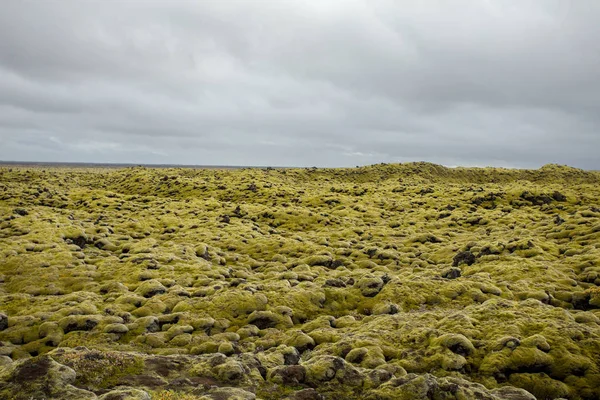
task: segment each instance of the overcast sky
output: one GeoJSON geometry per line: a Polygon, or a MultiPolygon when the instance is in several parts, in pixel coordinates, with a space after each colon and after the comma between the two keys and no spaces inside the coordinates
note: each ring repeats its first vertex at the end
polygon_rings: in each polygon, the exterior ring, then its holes
{"type": "Polygon", "coordinates": [[[420,0],[135,0],[2,0],[0,15],[0,160],[201,164],[206,165],[349,166],[386,162],[427,161],[448,165],[538,167],[549,162],[600,170],[600,1],[594,0],[420,0]]]}

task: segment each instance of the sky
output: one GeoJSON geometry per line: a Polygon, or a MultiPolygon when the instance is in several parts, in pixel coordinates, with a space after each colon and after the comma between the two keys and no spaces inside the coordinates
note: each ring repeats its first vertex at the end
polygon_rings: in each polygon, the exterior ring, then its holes
{"type": "Polygon", "coordinates": [[[0,161],[32,161],[220,165],[350,167],[386,162],[427,161],[449,166],[493,166],[536,168],[550,162],[588,169],[600,169],[600,1],[594,0],[161,0],[2,0],[0,19],[0,161]]]}

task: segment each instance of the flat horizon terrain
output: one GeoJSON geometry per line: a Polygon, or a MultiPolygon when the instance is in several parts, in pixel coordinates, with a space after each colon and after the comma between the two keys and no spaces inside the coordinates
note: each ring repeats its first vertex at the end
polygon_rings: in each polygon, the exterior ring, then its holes
{"type": "MultiPolygon", "coordinates": [[[[43,162],[21,161],[0,161],[0,166],[11,167],[37,167],[60,168],[73,168],[77,169],[84,168],[106,168],[117,169],[137,167],[156,168],[160,169],[171,168],[200,169],[233,169],[256,168],[269,168],[265,166],[239,166],[217,165],[197,165],[175,164],[150,164],[128,163],[98,163],[92,162],[88,163],[84,162],[43,162]]],[[[293,167],[276,167],[279,168],[295,168],[293,167]]]]}
{"type": "Polygon", "coordinates": [[[428,163],[384,164],[353,168],[176,167],[146,166],[121,168],[117,165],[17,165],[0,162],[0,398],[12,399],[364,399],[600,399],[600,173],[551,164],[535,170],[496,168],[450,168],[428,163]]]}

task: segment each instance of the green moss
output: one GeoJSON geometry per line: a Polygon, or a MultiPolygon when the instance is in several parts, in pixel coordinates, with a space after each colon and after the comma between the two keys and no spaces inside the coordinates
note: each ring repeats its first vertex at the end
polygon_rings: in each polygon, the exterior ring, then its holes
{"type": "Polygon", "coordinates": [[[551,378],[547,375],[543,373],[537,373],[533,374],[527,373],[510,374],[509,382],[511,385],[522,388],[533,394],[536,398],[541,399],[566,398],[570,397],[570,391],[567,385],[551,378]]]}
{"type": "Polygon", "coordinates": [[[469,339],[467,339],[464,335],[458,334],[447,334],[438,338],[434,341],[434,345],[438,345],[448,349],[452,352],[461,355],[467,356],[471,354],[475,351],[475,348],[469,339]]]}
{"type": "Polygon", "coordinates": [[[288,337],[285,341],[286,345],[294,347],[300,352],[314,348],[315,342],[313,338],[301,331],[288,331],[286,335],[288,337]]]}
{"type": "Polygon", "coordinates": [[[77,373],[76,386],[87,388],[94,390],[110,388],[118,384],[123,377],[137,374],[141,374],[144,368],[144,363],[142,359],[116,352],[103,352],[94,351],[85,353],[73,352],[68,352],[51,355],[55,360],[72,368],[77,373]]]}
{"type": "MultiPolygon", "coordinates": [[[[535,387],[548,378],[566,385],[572,398],[594,398],[598,372],[598,348],[593,338],[600,334],[598,297],[600,238],[597,203],[600,174],[551,165],[538,170],[524,170],[448,168],[422,163],[341,169],[204,170],[135,168],[103,170],[0,168],[0,311],[8,316],[9,326],[0,329],[0,353],[19,359],[71,346],[171,354],[195,353],[194,359],[206,367],[203,376],[219,376],[200,359],[226,352],[233,361],[256,354],[267,368],[284,368],[297,357],[309,365],[336,354],[359,373],[359,381],[385,398],[399,398],[434,381],[430,376],[385,389],[388,371],[397,370],[467,378],[494,387],[507,378],[535,387]],[[474,258],[451,267],[459,252],[469,252],[474,258]]],[[[331,381],[310,381],[329,397],[361,397],[360,388],[347,389],[337,370],[331,381]]],[[[252,377],[242,381],[268,394],[268,385],[249,359],[240,362],[252,377]]]]}
{"type": "Polygon", "coordinates": [[[506,348],[496,353],[489,354],[482,362],[480,366],[480,372],[491,375],[498,372],[511,372],[525,370],[542,370],[550,371],[554,361],[552,357],[536,348],[527,348],[521,346],[513,350],[506,348]]]}
{"type": "Polygon", "coordinates": [[[306,379],[309,384],[314,384],[318,385],[328,382],[335,381],[347,385],[348,387],[357,386],[362,386],[363,379],[359,372],[355,368],[348,364],[341,358],[329,356],[321,356],[312,358],[302,365],[306,368],[306,379]]]}
{"type": "Polygon", "coordinates": [[[151,279],[140,284],[135,291],[135,293],[146,298],[152,297],[156,295],[162,294],[166,292],[167,288],[161,284],[157,279],[151,279]]]}
{"type": "Polygon", "coordinates": [[[192,353],[190,354],[208,354],[217,353],[219,350],[220,343],[213,341],[206,341],[196,346],[192,347],[190,352],[192,353]]]}
{"type": "Polygon", "coordinates": [[[382,279],[378,277],[366,276],[361,278],[357,281],[356,286],[361,292],[363,296],[368,297],[372,297],[376,295],[380,292],[383,287],[384,283],[382,279]]]}
{"type": "Polygon", "coordinates": [[[261,329],[274,328],[280,326],[291,327],[293,324],[290,317],[285,315],[278,314],[270,311],[254,311],[249,315],[248,320],[248,324],[254,325],[261,329]]]}
{"type": "Polygon", "coordinates": [[[103,331],[106,333],[120,334],[124,334],[128,332],[130,330],[129,329],[126,325],[118,323],[112,323],[114,324],[109,324],[104,327],[103,331]]]}

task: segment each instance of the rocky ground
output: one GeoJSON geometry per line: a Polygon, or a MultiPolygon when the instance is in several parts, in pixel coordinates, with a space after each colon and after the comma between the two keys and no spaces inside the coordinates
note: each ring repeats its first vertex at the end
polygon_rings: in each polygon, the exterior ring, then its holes
{"type": "Polygon", "coordinates": [[[0,168],[0,398],[13,399],[446,399],[600,399],[600,173],[549,165],[538,170],[452,169],[425,163],[341,169],[257,169],[227,170],[130,168],[124,169],[79,169],[7,166],[0,168]]]}

